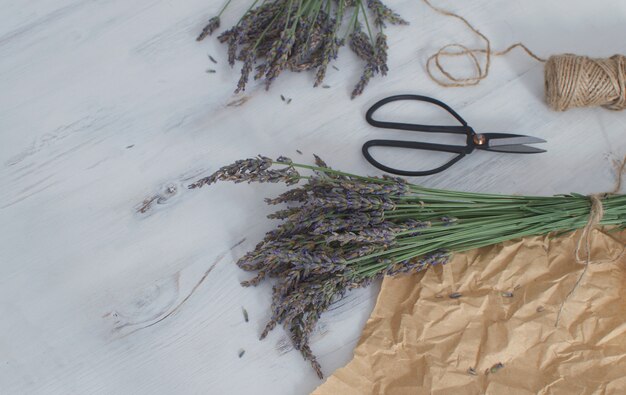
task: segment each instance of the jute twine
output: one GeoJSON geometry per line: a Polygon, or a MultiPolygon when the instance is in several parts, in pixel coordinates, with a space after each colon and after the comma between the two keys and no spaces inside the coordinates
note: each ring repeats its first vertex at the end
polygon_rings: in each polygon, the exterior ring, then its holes
{"type": "Polygon", "coordinates": [[[555,110],[562,111],[575,107],[601,106],[613,110],[621,110],[626,109],[626,57],[621,55],[615,55],[609,58],[594,59],[589,57],[570,54],[564,54],[550,57],[545,64],[545,95],[548,105],[555,110]]]}
{"type": "Polygon", "coordinates": [[[613,110],[626,110],[626,56],[616,55],[609,58],[593,58],[570,54],[552,55],[547,60],[538,56],[522,43],[516,43],[501,51],[492,51],[490,40],[463,17],[452,12],[433,6],[429,0],[423,0],[426,5],[440,14],[458,19],[485,42],[485,48],[471,49],[459,43],[447,44],[427,59],[426,68],[428,76],[439,85],[445,87],[461,87],[477,85],[488,76],[491,63],[491,57],[504,55],[516,48],[521,48],[528,55],[534,59],[545,64],[545,100],[553,110],[562,111],[575,107],[601,106],[613,110]],[[470,77],[458,77],[450,73],[442,64],[443,58],[465,56],[473,63],[474,75],[470,77]],[[483,66],[477,56],[482,54],[485,58],[483,66]],[[434,67],[442,76],[436,76],[433,72],[434,67]]]}
{"type": "Polygon", "coordinates": [[[614,163],[616,170],[616,181],[615,186],[612,192],[589,195],[590,205],[590,211],[588,220],[585,226],[581,231],[576,243],[574,256],[577,263],[585,265],[577,280],[560,305],[555,322],[555,327],[557,327],[559,322],[560,317],[565,304],[569,298],[576,290],[588,269],[590,263],[610,263],[619,260],[626,252],[626,247],[623,247],[621,253],[612,259],[606,260],[592,260],[591,255],[591,233],[601,222],[604,215],[603,199],[612,194],[616,194],[620,191],[622,177],[626,168],[626,156],[620,161],[615,161],[614,163]],[[583,246],[585,251],[584,257],[579,256],[583,246]]]}

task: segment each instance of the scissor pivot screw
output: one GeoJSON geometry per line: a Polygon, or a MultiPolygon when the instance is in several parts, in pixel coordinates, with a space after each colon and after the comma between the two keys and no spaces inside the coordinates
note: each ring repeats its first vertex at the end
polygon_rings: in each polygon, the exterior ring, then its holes
{"type": "Polygon", "coordinates": [[[480,146],[485,144],[486,142],[486,138],[484,135],[478,134],[473,137],[473,140],[475,144],[480,146]]]}

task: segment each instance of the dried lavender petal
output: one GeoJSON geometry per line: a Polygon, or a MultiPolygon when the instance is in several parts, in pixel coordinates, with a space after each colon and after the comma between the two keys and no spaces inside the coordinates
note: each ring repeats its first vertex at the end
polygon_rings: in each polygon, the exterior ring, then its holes
{"type": "Polygon", "coordinates": [[[501,369],[504,368],[504,364],[503,364],[500,362],[499,362],[495,364],[489,369],[489,373],[493,373],[492,374],[497,372],[501,369]]]}

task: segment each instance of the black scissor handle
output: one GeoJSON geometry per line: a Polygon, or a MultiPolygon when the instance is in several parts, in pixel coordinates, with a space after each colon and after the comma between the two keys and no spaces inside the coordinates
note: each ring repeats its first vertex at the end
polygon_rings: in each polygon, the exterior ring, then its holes
{"type": "Polygon", "coordinates": [[[365,143],[362,148],[362,153],[368,162],[380,170],[393,174],[405,176],[425,176],[435,174],[447,169],[473,150],[474,147],[436,144],[407,141],[389,140],[370,140],[365,143]],[[379,162],[373,158],[369,151],[370,147],[388,147],[416,149],[453,153],[459,154],[443,165],[434,169],[425,171],[409,171],[391,168],[379,162]]]}
{"type": "Polygon", "coordinates": [[[443,133],[464,134],[468,135],[474,133],[465,120],[451,108],[446,104],[436,99],[421,95],[403,94],[387,97],[377,102],[368,109],[365,116],[366,120],[370,125],[381,128],[428,132],[443,133]],[[412,124],[396,122],[380,121],[373,119],[374,112],[383,106],[391,102],[404,100],[413,100],[427,102],[438,106],[444,109],[460,122],[462,126],[450,126],[430,125],[412,124]]]}

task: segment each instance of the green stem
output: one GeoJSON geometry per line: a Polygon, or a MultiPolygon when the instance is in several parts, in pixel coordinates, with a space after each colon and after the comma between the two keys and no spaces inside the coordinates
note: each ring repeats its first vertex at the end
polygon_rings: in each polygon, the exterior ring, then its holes
{"type": "MultiPolygon", "coordinates": [[[[392,196],[395,208],[383,212],[385,221],[399,223],[412,219],[429,225],[423,228],[395,232],[393,244],[373,244],[376,248],[373,253],[348,260],[344,263],[351,267],[358,276],[372,276],[385,269],[390,262],[401,262],[439,251],[460,252],[530,235],[541,235],[568,232],[583,228],[587,224],[592,205],[589,197],[577,194],[562,195],[553,197],[504,195],[451,191],[427,188],[408,183],[408,193],[402,196],[392,196]]],[[[328,183],[359,182],[378,184],[396,184],[398,180],[366,177],[323,167],[292,163],[275,163],[324,174],[341,176],[346,178],[324,178],[328,183]]],[[[604,212],[600,225],[626,227],[626,195],[608,195],[602,200],[604,212]]],[[[333,211],[332,207],[326,218],[348,218],[351,212],[333,211]]],[[[314,243],[321,244],[326,242],[321,238],[314,243]]],[[[317,177],[300,176],[300,179],[309,179],[317,177]]]]}
{"type": "Polygon", "coordinates": [[[359,9],[357,8],[356,7],[349,22],[347,26],[347,27],[343,40],[346,40],[350,33],[356,28],[358,21],[358,17],[359,9]]]}
{"type": "Polygon", "coordinates": [[[222,7],[220,11],[217,15],[218,18],[221,17],[221,16],[231,2],[233,0],[227,0],[223,7],[222,7]]]}
{"type": "MultiPolygon", "coordinates": [[[[282,10],[276,14],[272,20],[263,31],[258,38],[251,50],[251,52],[255,52],[254,51],[260,43],[270,28],[282,14],[284,11],[282,10]]],[[[281,163],[279,162],[272,162],[275,164],[281,163]]]]}
{"type": "Polygon", "coordinates": [[[359,6],[363,14],[368,33],[370,39],[373,46],[375,45],[375,41],[373,37],[371,29],[369,23],[367,14],[364,6],[362,0],[358,0],[359,4],[359,6]]]}

